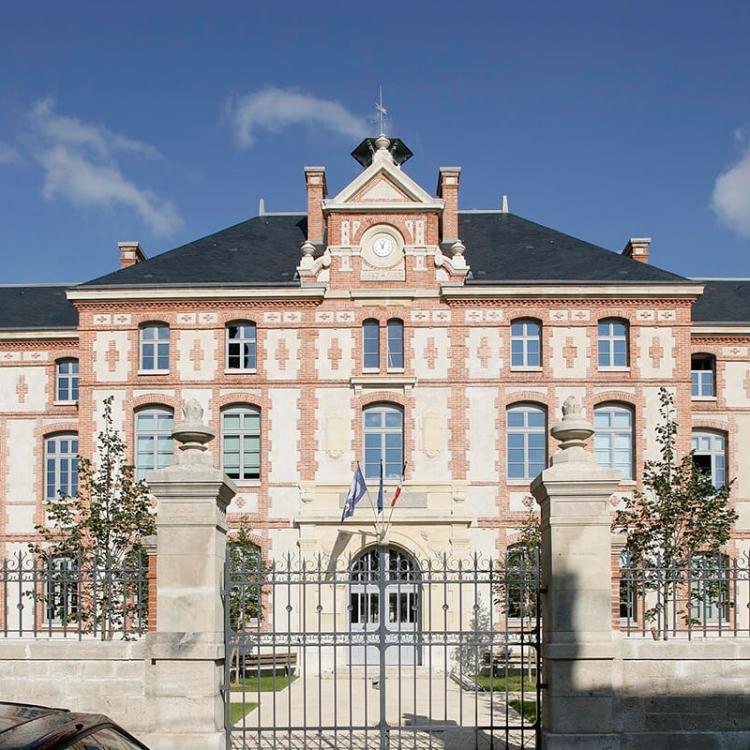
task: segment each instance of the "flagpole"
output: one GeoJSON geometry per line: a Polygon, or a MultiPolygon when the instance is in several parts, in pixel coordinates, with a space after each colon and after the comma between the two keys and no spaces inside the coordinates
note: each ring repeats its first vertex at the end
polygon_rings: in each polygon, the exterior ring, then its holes
{"type": "MultiPolygon", "coordinates": [[[[389,531],[392,524],[392,519],[393,513],[395,509],[395,504],[392,500],[388,521],[386,525],[386,534],[388,530],[389,531]]],[[[407,464],[408,463],[404,462],[402,470],[401,485],[402,489],[405,479],[405,472],[407,464]]]]}
{"type": "MultiPolygon", "coordinates": [[[[366,494],[374,516],[374,524],[376,536],[378,532],[377,525],[377,513],[370,494],[369,487],[366,482],[366,477],[365,482],[366,494]]],[[[360,464],[357,460],[357,467],[361,470],[360,464]]]]}

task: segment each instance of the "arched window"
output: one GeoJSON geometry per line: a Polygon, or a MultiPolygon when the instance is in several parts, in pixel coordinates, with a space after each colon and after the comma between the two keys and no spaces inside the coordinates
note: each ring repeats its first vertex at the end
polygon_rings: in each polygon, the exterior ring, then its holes
{"type": "Polygon", "coordinates": [[[602,466],[619,469],[623,479],[633,479],[633,413],[630,407],[617,404],[602,404],[594,408],[594,426],[595,430],[594,445],[597,462],[602,466]]]}
{"type": "Polygon", "coordinates": [[[628,322],[621,319],[610,318],[598,321],[598,363],[600,368],[628,367],[629,363],[628,322]]]}
{"type": "Polygon", "coordinates": [[[147,471],[165,467],[171,463],[173,452],[173,443],[172,434],[174,430],[174,422],[173,411],[166,407],[159,407],[155,406],[139,410],[135,415],[136,475],[137,479],[144,479],[147,471]]]}
{"type": "Polygon", "coordinates": [[[638,579],[638,571],[633,567],[630,553],[626,549],[619,555],[619,608],[620,618],[627,622],[628,626],[632,627],[636,619],[636,609],[637,599],[636,582],[638,579]]]}
{"type": "Polygon", "coordinates": [[[715,396],[715,357],[710,354],[704,354],[700,353],[691,355],[691,376],[692,398],[710,398],[715,396]]]}
{"type": "Polygon", "coordinates": [[[77,494],[78,486],[78,437],[76,433],[61,433],[45,438],[45,495],[48,500],[59,498],[61,494],[67,497],[72,497],[77,494]]]}
{"type": "Polygon", "coordinates": [[[518,319],[511,322],[511,367],[516,368],[541,367],[541,323],[533,319],[518,319]]]}
{"type": "Polygon", "coordinates": [[[146,372],[167,372],[169,368],[170,333],[168,324],[163,323],[148,323],[140,327],[140,370],[146,372]]]}
{"type": "Polygon", "coordinates": [[[375,404],[364,409],[364,474],[367,479],[379,479],[381,464],[384,472],[384,478],[388,480],[397,480],[402,478],[404,462],[403,451],[403,412],[400,406],[389,404],[375,404]]]}
{"type": "Polygon", "coordinates": [[[76,560],[65,556],[48,557],[44,562],[45,596],[45,617],[48,625],[61,625],[66,626],[74,617],[78,610],[79,577],[78,564],[76,560]]]}
{"type": "Polygon", "coordinates": [[[544,470],[546,463],[546,409],[533,404],[518,404],[507,408],[507,475],[509,479],[532,479],[544,470]]]}
{"type": "Polygon", "coordinates": [[[261,416],[260,411],[257,407],[246,405],[235,405],[222,411],[221,422],[222,463],[224,472],[232,479],[243,480],[254,480],[260,478],[261,456],[260,451],[261,429],[261,416]]]}
{"type": "Polygon", "coordinates": [[[729,583],[730,569],[730,563],[727,555],[717,552],[695,553],[690,560],[690,599],[689,608],[691,620],[700,625],[715,624],[729,619],[730,599],[730,587],[729,583]]]}
{"type": "Polygon", "coordinates": [[[395,318],[391,318],[387,324],[387,353],[388,369],[404,369],[404,324],[402,320],[395,318]]]}
{"type": "Polygon", "coordinates": [[[73,402],[78,400],[79,364],[79,360],[72,358],[57,360],[56,367],[56,400],[62,402],[73,402]]]}
{"type": "Polygon", "coordinates": [[[379,342],[380,330],[380,326],[378,321],[374,319],[368,319],[363,322],[362,327],[363,363],[363,368],[374,370],[379,369],[380,365],[380,346],[379,342]]]}
{"type": "Polygon", "coordinates": [[[713,485],[717,488],[723,487],[726,482],[726,439],[722,433],[708,430],[693,430],[692,438],[693,459],[695,466],[710,476],[713,485]]]}
{"type": "Polygon", "coordinates": [[[255,371],[257,364],[257,346],[256,327],[255,323],[247,321],[236,321],[226,325],[226,366],[227,370],[246,371],[255,371]]]}

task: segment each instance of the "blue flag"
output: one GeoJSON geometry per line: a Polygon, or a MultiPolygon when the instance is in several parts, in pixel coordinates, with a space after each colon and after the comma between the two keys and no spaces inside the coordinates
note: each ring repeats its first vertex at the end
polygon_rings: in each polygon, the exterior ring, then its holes
{"type": "Polygon", "coordinates": [[[350,489],[345,502],[342,515],[342,522],[347,518],[353,516],[356,505],[367,491],[366,483],[359,464],[354,473],[350,489]]]}
{"type": "Polygon", "coordinates": [[[383,511],[384,501],[384,469],[382,460],[381,459],[380,466],[379,489],[378,493],[377,502],[377,510],[379,514],[383,511]]]}

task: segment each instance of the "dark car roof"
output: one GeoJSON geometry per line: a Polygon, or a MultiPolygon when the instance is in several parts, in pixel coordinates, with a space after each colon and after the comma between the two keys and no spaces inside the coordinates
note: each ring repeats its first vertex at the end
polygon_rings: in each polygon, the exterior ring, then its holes
{"type": "Polygon", "coordinates": [[[100,714],[74,713],[64,709],[49,708],[35,705],[4,702],[0,702],[0,750],[43,750],[56,747],[58,743],[66,743],[95,729],[109,727],[115,727],[133,742],[146,750],[145,746],[119,727],[109,718],[100,714]]]}

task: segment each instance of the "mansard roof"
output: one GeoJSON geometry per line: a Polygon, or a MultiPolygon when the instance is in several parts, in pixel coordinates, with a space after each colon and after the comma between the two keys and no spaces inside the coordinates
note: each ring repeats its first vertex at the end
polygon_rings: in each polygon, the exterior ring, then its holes
{"type": "MultiPolygon", "coordinates": [[[[459,212],[459,235],[466,246],[466,259],[471,268],[469,284],[513,282],[533,282],[650,283],[684,281],[683,277],[637,261],[509,213],[459,212]]],[[[298,285],[295,270],[300,258],[300,246],[306,237],[307,219],[305,214],[270,214],[254,218],[151,258],[145,261],[88,282],[82,286],[117,286],[221,284],[230,285],[298,285]]]]}
{"type": "Polygon", "coordinates": [[[695,279],[704,284],[704,293],[693,306],[692,311],[693,322],[699,325],[708,323],[715,324],[727,323],[731,324],[746,323],[750,322],[750,279],[709,279],[705,280],[695,279]]]}
{"type": "Polygon", "coordinates": [[[66,296],[66,290],[70,285],[0,285],[0,329],[36,329],[45,330],[67,328],[76,328],[78,324],[78,311],[66,296]]]}

